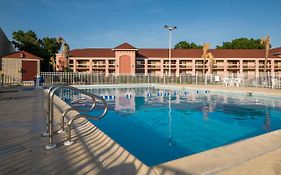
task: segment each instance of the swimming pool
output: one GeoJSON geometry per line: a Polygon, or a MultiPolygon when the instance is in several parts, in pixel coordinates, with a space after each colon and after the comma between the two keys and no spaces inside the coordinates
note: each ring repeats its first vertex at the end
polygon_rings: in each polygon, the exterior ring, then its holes
{"type": "Polygon", "coordinates": [[[247,96],[247,94],[218,94],[204,90],[164,90],[153,88],[110,88],[106,89],[87,89],[89,91],[104,97],[108,100],[109,106],[109,110],[107,116],[101,120],[97,121],[91,121],[101,130],[136,157],[149,166],[160,164],[169,161],[194,154],[241,140],[276,130],[281,128],[281,99],[277,98],[264,98],[252,96],[247,96]]]}

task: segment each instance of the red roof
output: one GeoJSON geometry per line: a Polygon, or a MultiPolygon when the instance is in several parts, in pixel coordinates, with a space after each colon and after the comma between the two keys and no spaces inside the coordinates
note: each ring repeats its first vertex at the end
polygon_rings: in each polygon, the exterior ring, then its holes
{"type": "Polygon", "coordinates": [[[281,57],[281,47],[277,48],[275,48],[271,49],[271,52],[274,56],[281,57]]]}
{"type": "MultiPolygon", "coordinates": [[[[169,54],[169,49],[139,49],[138,54],[137,52],[137,57],[152,58],[167,58],[169,54]]],[[[201,49],[172,49],[172,50],[171,54],[173,58],[190,58],[201,57],[202,53],[203,55],[203,50],[201,49]]]]}
{"type": "Polygon", "coordinates": [[[17,52],[10,54],[2,56],[4,58],[14,58],[29,59],[37,59],[42,60],[41,58],[28,52],[24,51],[21,51],[17,52]]]}
{"type": "MultiPolygon", "coordinates": [[[[215,58],[264,58],[265,56],[265,50],[263,49],[211,49],[207,51],[210,52],[214,55],[215,58]]],[[[199,58],[201,57],[203,53],[203,49],[172,49],[172,53],[171,54],[173,58],[199,58]]],[[[152,58],[150,57],[158,58],[167,58],[168,56],[168,49],[139,49],[139,53],[138,51],[137,56],[138,57],[152,58]]],[[[273,51],[270,50],[269,55],[269,57],[274,58],[278,56],[275,56],[273,51]]]]}
{"type": "MultiPolygon", "coordinates": [[[[210,51],[214,56],[216,58],[264,58],[265,56],[265,50],[263,49],[210,49],[210,51]]],[[[271,55],[268,56],[271,57],[271,55]]]]}
{"type": "MultiPolygon", "coordinates": [[[[265,56],[265,50],[263,49],[211,49],[208,51],[213,54],[215,58],[264,58],[265,56]]],[[[114,50],[113,48],[113,50],[109,48],[100,49],[92,48],[93,49],[90,48],[86,49],[79,49],[71,50],[70,53],[70,57],[100,57],[113,58],[115,57],[114,50]]],[[[117,47],[116,47],[118,51],[121,48],[126,50],[130,48],[130,49],[134,48],[136,51],[136,57],[143,58],[168,58],[168,49],[163,49],[141,48],[137,50],[136,49],[136,48],[128,44],[128,45],[132,47],[127,47],[127,43],[124,43],[117,47]]],[[[175,58],[199,58],[201,57],[203,53],[203,49],[172,49],[172,57],[175,58]]],[[[281,52],[281,48],[275,48],[270,50],[269,55],[270,58],[278,58],[278,55],[273,54],[281,52]]]]}
{"type": "Polygon", "coordinates": [[[131,45],[126,42],[114,48],[113,50],[128,50],[126,49],[133,50],[137,50],[137,48],[135,48],[135,47],[131,45]]]}
{"type": "Polygon", "coordinates": [[[115,57],[113,50],[108,48],[99,49],[95,48],[90,48],[88,49],[75,49],[70,51],[70,57],[115,57]]]}

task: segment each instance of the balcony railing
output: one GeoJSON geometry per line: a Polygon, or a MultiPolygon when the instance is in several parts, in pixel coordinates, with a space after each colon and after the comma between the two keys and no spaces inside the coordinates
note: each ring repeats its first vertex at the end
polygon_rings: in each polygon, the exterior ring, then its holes
{"type": "Polygon", "coordinates": [[[149,65],[148,63],[148,68],[154,68],[161,69],[161,66],[157,65],[149,65]]]}
{"type": "Polygon", "coordinates": [[[96,64],[98,65],[92,65],[93,68],[105,68],[105,65],[100,65],[96,64]]]}
{"type": "Polygon", "coordinates": [[[238,64],[227,64],[227,68],[240,68],[240,65],[238,64]]]}
{"type": "Polygon", "coordinates": [[[246,69],[255,69],[257,67],[254,65],[243,65],[243,68],[246,69]]]}
{"type": "Polygon", "coordinates": [[[224,65],[213,65],[212,68],[215,69],[224,69],[224,65]]]}
{"type": "MultiPolygon", "coordinates": [[[[163,67],[165,68],[169,68],[169,64],[164,64],[163,67]]],[[[171,68],[176,68],[176,65],[175,64],[171,64],[171,68]]]]}
{"type": "Polygon", "coordinates": [[[89,67],[76,67],[76,69],[83,70],[89,70],[89,67]]]}
{"type": "Polygon", "coordinates": [[[144,65],[136,65],[136,68],[138,69],[142,69],[146,66],[144,65]]]}
{"type": "Polygon", "coordinates": [[[205,66],[202,62],[202,64],[195,64],[195,68],[202,68],[203,69],[204,65],[206,69],[207,67],[206,63],[205,66]]]}
{"type": "Polygon", "coordinates": [[[179,65],[179,68],[187,68],[192,69],[192,65],[179,65]]]}
{"type": "Polygon", "coordinates": [[[86,68],[84,67],[89,68],[89,66],[84,64],[83,65],[79,64],[75,66],[77,67],[75,68],[86,68]]]}
{"type": "MultiPolygon", "coordinates": [[[[264,68],[264,64],[259,64],[259,68],[264,68]]],[[[269,64],[268,63],[266,67],[267,69],[272,67],[271,66],[270,64],[269,64]]]]}

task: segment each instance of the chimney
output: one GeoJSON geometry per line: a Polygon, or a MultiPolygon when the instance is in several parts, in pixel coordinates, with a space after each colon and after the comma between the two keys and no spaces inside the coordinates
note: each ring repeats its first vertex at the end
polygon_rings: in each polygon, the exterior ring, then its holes
{"type": "Polygon", "coordinates": [[[22,52],[20,55],[21,58],[24,58],[25,56],[26,55],[22,52]]]}

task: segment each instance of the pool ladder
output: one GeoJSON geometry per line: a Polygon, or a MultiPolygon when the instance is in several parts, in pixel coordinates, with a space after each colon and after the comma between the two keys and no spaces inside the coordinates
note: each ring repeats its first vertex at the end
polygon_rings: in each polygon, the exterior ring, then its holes
{"type": "Polygon", "coordinates": [[[77,93],[83,94],[91,98],[93,102],[93,103],[90,109],[86,110],[80,109],[77,107],[72,106],[64,111],[62,114],[61,118],[60,129],[57,133],[64,133],[65,129],[64,125],[66,125],[64,121],[67,114],[72,111],[75,111],[79,114],[77,114],[70,119],[67,123],[67,140],[63,144],[67,146],[73,144],[74,142],[72,141],[71,134],[72,123],[77,119],[83,117],[87,119],[99,120],[105,116],[108,110],[108,106],[106,102],[103,98],[83,90],[78,89],[74,87],[61,84],[55,84],[50,87],[47,91],[47,101],[46,107],[47,109],[47,117],[46,124],[47,128],[46,132],[43,133],[42,136],[48,136],[49,138],[49,142],[45,147],[45,149],[49,150],[55,148],[57,145],[53,143],[54,131],[54,120],[53,122],[54,116],[54,100],[55,92],[59,91],[60,90],[69,90],[73,91],[77,93]],[[87,113],[95,109],[96,105],[98,101],[102,102],[104,108],[102,114],[96,116],[92,115],[88,115],[87,113]]]}

